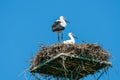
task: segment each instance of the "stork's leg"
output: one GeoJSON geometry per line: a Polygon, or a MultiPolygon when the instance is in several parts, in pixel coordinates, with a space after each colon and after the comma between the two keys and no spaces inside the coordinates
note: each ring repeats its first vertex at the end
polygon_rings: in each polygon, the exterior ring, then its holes
{"type": "Polygon", "coordinates": [[[58,41],[60,44],[60,34],[58,32],[58,41]]]}
{"type": "Polygon", "coordinates": [[[63,33],[62,31],[61,36],[62,42],[63,40],[63,33]]]}

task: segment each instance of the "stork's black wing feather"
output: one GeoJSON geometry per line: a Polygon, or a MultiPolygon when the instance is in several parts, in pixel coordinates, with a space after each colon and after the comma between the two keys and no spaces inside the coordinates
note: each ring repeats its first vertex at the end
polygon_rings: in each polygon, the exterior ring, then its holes
{"type": "Polygon", "coordinates": [[[52,25],[52,29],[56,27],[58,25],[60,25],[61,21],[57,21],[53,23],[55,24],[52,25]]]}
{"type": "Polygon", "coordinates": [[[58,31],[59,29],[58,28],[60,27],[60,23],[62,22],[59,21],[58,21],[54,22],[54,24],[52,25],[52,29],[53,33],[54,31],[58,31]]]}

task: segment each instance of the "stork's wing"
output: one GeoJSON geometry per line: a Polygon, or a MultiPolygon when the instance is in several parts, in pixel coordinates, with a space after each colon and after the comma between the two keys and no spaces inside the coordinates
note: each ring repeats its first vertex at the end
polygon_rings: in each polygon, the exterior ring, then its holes
{"type": "Polygon", "coordinates": [[[52,26],[52,31],[56,31],[57,28],[58,30],[58,26],[59,27],[61,22],[59,21],[58,21],[54,22],[54,24],[52,26]]]}
{"type": "Polygon", "coordinates": [[[58,21],[54,22],[54,24],[52,26],[52,28],[54,28],[59,25],[60,25],[61,22],[59,21],[58,21]]]}

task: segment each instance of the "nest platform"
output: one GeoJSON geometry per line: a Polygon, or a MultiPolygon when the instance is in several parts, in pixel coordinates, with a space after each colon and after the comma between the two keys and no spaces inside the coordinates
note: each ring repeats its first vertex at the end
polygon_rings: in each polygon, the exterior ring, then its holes
{"type": "Polygon", "coordinates": [[[61,78],[68,78],[72,80],[72,79],[77,80],[81,79],[81,78],[85,77],[90,74],[93,74],[97,72],[102,69],[110,67],[112,65],[110,61],[109,63],[110,54],[106,51],[100,46],[96,44],[67,44],[69,45],[63,44],[57,44],[47,47],[41,47],[41,49],[37,54],[34,59],[31,65],[32,65],[30,69],[31,73],[36,73],[48,75],[61,78]]]}

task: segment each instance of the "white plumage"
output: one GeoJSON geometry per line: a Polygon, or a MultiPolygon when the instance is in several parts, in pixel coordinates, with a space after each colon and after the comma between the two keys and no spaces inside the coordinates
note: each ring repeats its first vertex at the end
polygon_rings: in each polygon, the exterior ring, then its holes
{"type": "MultiPolygon", "coordinates": [[[[60,38],[59,37],[61,32],[62,34],[62,31],[66,28],[67,24],[68,21],[62,16],[61,15],[59,20],[55,20],[57,21],[52,25],[52,30],[53,32],[57,32],[58,34],[58,40],[60,43],[60,38]]],[[[63,40],[63,33],[61,37],[63,40]]]]}
{"type": "Polygon", "coordinates": [[[68,34],[68,35],[70,38],[70,40],[66,40],[62,42],[65,44],[75,44],[75,39],[76,37],[71,33],[68,34]]]}

